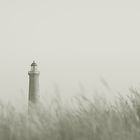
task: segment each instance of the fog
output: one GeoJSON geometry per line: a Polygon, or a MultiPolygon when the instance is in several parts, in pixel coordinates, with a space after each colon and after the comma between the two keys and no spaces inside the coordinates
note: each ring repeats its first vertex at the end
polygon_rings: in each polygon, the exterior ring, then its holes
{"type": "Polygon", "coordinates": [[[79,91],[81,84],[84,85],[86,90],[92,91],[103,86],[100,79],[104,79],[114,91],[120,91],[123,95],[126,90],[127,92],[128,87],[135,86],[139,87],[140,83],[140,38],[140,12],[139,7],[140,1],[120,0],[116,2],[108,1],[101,1],[95,2],[92,0],[70,0],[72,1],[56,0],[28,0],[21,1],[9,0],[1,1],[0,2],[0,84],[0,99],[9,100],[17,99],[20,94],[25,100],[28,95],[28,71],[33,60],[36,60],[41,74],[40,77],[40,85],[41,93],[44,94],[52,93],[54,85],[58,85],[63,96],[73,95],[79,91]]]}

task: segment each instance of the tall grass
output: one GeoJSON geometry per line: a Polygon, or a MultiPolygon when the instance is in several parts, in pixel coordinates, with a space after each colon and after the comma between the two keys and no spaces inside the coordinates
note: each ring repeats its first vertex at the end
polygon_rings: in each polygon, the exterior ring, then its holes
{"type": "Polygon", "coordinates": [[[55,98],[50,105],[45,105],[41,104],[39,109],[34,111],[34,113],[20,113],[15,110],[11,105],[4,106],[3,104],[0,104],[0,140],[140,140],[140,122],[139,117],[140,111],[139,107],[140,101],[140,97],[139,93],[135,90],[131,88],[131,95],[125,99],[121,97],[117,98],[114,104],[109,104],[105,99],[98,97],[94,98],[91,100],[86,97],[82,95],[79,97],[75,97],[71,102],[71,106],[67,108],[61,101],[60,98],[55,98]]]}

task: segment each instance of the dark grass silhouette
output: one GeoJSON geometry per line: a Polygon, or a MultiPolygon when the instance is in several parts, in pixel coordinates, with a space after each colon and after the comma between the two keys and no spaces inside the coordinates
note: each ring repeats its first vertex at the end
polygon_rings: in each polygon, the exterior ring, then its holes
{"type": "Polygon", "coordinates": [[[130,89],[132,96],[128,96],[126,100],[120,96],[113,104],[108,104],[105,99],[96,97],[93,101],[89,100],[89,99],[82,95],[74,98],[74,103],[76,106],[75,108],[72,101],[70,108],[66,108],[59,98],[55,98],[50,105],[41,105],[40,109],[29,115],[25,113],[18,113],[11,105],[5,106],[2,104],[0,104],[0,140],[140,140],[140,122],[139,117],[140,111],[139,107],[140,101],[140,96],[138,92],[134,89],[130,89]]]}

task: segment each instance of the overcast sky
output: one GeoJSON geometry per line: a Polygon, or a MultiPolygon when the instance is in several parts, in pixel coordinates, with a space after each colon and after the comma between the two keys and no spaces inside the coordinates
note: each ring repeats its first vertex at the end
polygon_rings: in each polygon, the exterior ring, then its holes
{"type": "Polygon", "coordinates": [[[2,98],[11,99],[20,94],[27,96],[28,90],[28,73],[32,60],[36,60],[39,66],[39,69],[41,73],[40,78],[40,85],[41,91],[45,93],[46,89],[51,90],[54,82],[59,85],[61,90],[65,95],[69,95],[78,90],[80,81],[88,89],[92,90],[94,87],[96,88],[100,82],[100,77],[104,78],[114,90],[123,91],[132,85],[136,86],[140,85],[140,1],[120,0],[99,0],[96,2],[92,0],[18,0],[0,0],[0,77],[0,97],[2,98]]]}

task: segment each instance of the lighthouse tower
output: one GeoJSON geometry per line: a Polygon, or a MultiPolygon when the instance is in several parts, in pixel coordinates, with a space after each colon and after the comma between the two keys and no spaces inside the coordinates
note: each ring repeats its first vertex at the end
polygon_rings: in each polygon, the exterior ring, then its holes
{"type": "Polygon", "coordinates": [[[29,77],[29,105],[31,105],[38,104],[39,100],[39,77],[40,73],[37,68],[37,65],[35,61],[33,61],[33,63],[31,65],[31,69],[28,73],[29,77]]]}

